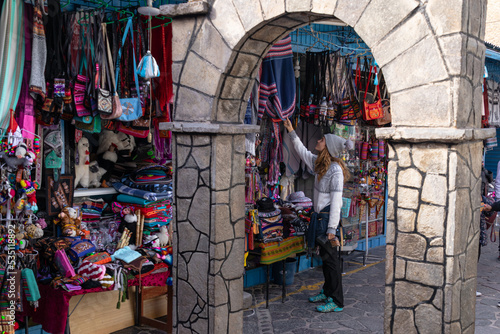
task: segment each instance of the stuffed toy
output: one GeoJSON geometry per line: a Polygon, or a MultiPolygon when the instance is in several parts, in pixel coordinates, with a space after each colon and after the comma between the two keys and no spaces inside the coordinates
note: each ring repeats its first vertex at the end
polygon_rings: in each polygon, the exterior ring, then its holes
{"type": "Polygon", "coordinates": [[[63,236],[75,237],[84,234],[80,229],[81,225],[81,213],[79,217],[76,209],[67,206],[62,209],[62,212],[58,216],[59,219],[54,221],[55,223],[60,225],[63,236]]]}
{"type": "Polygon", "coordinates": [[[99,166],[97,161],[94,161],[90,163],[89,168],[89,187],[100,187],[101,183],[101,179],[106,173],[106,169],[103,168],[99,166]]]}
{"type": "Polygon", "coordinates": [[[123,231],[126,227],[130,232],[130,236],[131,244],[135,244],[137,228],[137,216],[132,210],[130,207],[127,207],[122,210],[122,217],[121,222],[119,228],[119,232],[123,232],[123,231]]]}
{"type": "Polygon", "coordinates": [[[109,150],[110,146],[115,145],[118,152],[120,152],[120,155],[130,155],[135,148],[135,137],[125,134],[121,132],[117,132],[105,130],[100,133],[99,140],[99,146],[96,154],[100,155],[104,153],[109,150]]]}
{"type": "Polygon", "coordinates": [[[29,161],[26,157],[18,158],[14,156],[10,156],[5,152],[1,151],[3,152],[0,152],[0,160],[3,160],[6,165],[12,170],[17,170],[18,168],[19,167],[28,168],[30,165],[29,161]]]}
{"type": "Polygon", "coordinates": [[[43,237],[44,233],[43,231],[38,224],[30,224],[26,226],[26,232],[29,238],[36,239],[43,237]]]}
{"type": "Polygon", "coordinates": [[[169,241],[169,235],[168,226],[166,225],[160,227],[160,231],[156,233],[157,238],[158,236],[160,246],[163,247],[167,246],[169,241]]]}
{"type": "Polygon", "coordinates": [[[24,143],[20,143],[16,148],[15,152],[15,156],[20,159],[23,158],[24,158],[28,151],[27,149],[27,145],[23,142],[24,143]]]}
{"type": "Polygon", "coordinates": [[[75,179],[74,183],[76,188],[79,184],[80,185],[85,188],[89,188],[89,142],[87,138],[83,137],[78,141],[77,147],[79,159],[78,163],[75,167],[75,179]]]}

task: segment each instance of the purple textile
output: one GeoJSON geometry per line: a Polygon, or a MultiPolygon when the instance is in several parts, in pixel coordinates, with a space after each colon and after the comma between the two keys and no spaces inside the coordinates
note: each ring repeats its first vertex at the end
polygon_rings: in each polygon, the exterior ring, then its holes
{"type": "Polygon", "coordinates": [[[35,131],[36,124],[33,99],[29,93],[29,85],[31,73],[32,42],[33,24],[33,7],[30,3],[25,3],[24,14],[25,44],[25,60],[23,78],[19,99],[16,108],[15,117],[17,122],[21,129],[28,130],[22,132],[24,138],[33,140],[35,131]]]}

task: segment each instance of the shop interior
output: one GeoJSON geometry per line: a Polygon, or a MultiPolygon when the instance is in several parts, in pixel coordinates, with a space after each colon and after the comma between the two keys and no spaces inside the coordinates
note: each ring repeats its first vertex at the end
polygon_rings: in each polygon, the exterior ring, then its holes
{"type": "Polygon", "coordinates": [[[369,49],[351,27],[346,26],[340,22],[331,21],[314,24],[299,28],[273,46],[262,63],[260,80],[256,82],[249,101],[245,122],[249,124],[260,124],[260,132],[255,135],[247,135],[246,184],[246,219],[245,288],[269,282],[283,284],[282,272],[286,273],[286,285],[292,284],[294,273],[322,264],[319,257],[306,250],[305,237],[313,206],[313,194],[314,180],[313,172],[297,157],[287,132],[282,125],[280,118],[288,117],[292,122],[299,137],[307,148],[313,152],[317,141],[325,134],[332,133],[352,141],[355,146],[340,156],[350,170],[352,177],[344,186],[342,198],[343,204],[341,212],[342,238],[341,252],[345,271],[352,265],[365,265],[371,248],[385,245],[386,222],[385,218],[386,206],[387,144],[375,138],[375,128],[391,126],[390,99],[382,72],[378,67],[369,49]],[[266,70],[272,71],[272,66],[265,63],[274,61],[271,56],[274,50],[282,52],[290,50],[286,66],[280,64],[280,69],[289,73],[274,74],[278,92],[268,94],[269,80],[266,70]],[[274,212],[276,223],[270,223],[268,214],[259,213],[259,200],[264,197],[272,198],[278,211],[274,212]],[[380,113],[376,115],[366,114],[366,104],[379,104],[380,113]],[[287,113],[288,99],[296,101],[293,110],[287,113]],[[280,97],[281,113],[276,112],[276,96],[280,97]]]}

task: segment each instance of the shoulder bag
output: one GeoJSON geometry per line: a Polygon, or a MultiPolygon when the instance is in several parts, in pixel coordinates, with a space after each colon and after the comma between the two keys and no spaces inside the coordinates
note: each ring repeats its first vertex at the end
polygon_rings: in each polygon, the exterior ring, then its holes
{"type": "MultiPolygon", "coordinates": [[[[118,60],[121,58],[122,50],[124,44],[128,33],[130,31],[132,45],[133,63],[133,69],[136,91],[138,96],[131,98],[120,98],[120,102],[122,109],[122,115],[116,119],[123,121],[132,121],[137,119],[142,116],[142,108],[140,98],[140,91],[139,87],[137,70],[137,66],[133,44],[134,42],[133,37],[132,18],[129,18],[125,30],[122,40],[122,43],[118,53],[118,60]]],[[[115,88],[118,84],[119,76],[119,68],[117,65],[115,76],[115,88]]]]}
{"type": "MultiPolygon", "coordinates": [[[[374,67],[370,67],[370,73],[368,79],[368,83],[367,88],[364,95],[363,104],[364,105],[363,112],[363,119],[366,121],[382,118],[384,115],[379,85],[376,85],[376,94],[378,93],[378,100],[373,103],[369,103],[366,101],[366,97],[370,80],[372,69],[374,67]]],[[[375,75],[377,74],[377,70],[375,66],[375,75]]]]}

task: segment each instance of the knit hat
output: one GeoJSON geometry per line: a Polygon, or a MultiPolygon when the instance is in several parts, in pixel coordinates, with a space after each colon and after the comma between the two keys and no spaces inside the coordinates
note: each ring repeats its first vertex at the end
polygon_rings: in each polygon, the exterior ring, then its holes
{"type": "Polygon", "coordinates": [[[114,278],[107,274],[105,274],[103,278],[99,280],[103,289],[110,288],[114,283],[114,278]]]}
{"type": "Polygon", "coordinates": [[[312,201],[310,198],[306,197],[303,191],[299,191],[292,193],[289,195],[287,200],[297,206],[300,206],[305,208],[310,207],[312,207],[312,201]]]}
{"type": "Polygon", "coordinates": [[[104,265],[100,265],[89,262],[84,260],[81,264],[78,270],[78,274],[90,280],[101,280],[104,276],[106,273],[106,269],[104,265]]]}
{"type": "Polygon", "coordinates": [[[326,134],[325,136],[326,146],[328,150],[328,151],[332,157],[338,157],[347,149],[353,149],[354,145],[352,141],[348,140],[345,139],[339,136],[332,134],[326,134]]]}

